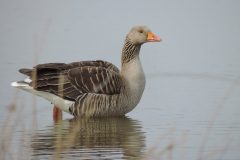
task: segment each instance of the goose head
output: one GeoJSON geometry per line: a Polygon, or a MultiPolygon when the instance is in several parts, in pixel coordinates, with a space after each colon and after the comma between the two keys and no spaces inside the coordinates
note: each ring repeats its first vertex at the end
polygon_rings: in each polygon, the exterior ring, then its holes
{"type": "Polygon", "coordinates": [[[141,45],[147,42],[160,42],[161,40],[161,38],[153,33],[147,26],[137,26],[133,27],[127,35],[127,39],[134,45],[141,45]]]}

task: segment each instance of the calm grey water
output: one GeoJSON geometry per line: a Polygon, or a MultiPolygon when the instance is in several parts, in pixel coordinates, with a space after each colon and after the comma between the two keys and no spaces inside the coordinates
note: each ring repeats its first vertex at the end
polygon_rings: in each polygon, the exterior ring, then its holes
{"type": "Polygon", "coordinates": [[[240,102],[239,95],[240,92],[239,81],[231,80],[226,77],[221,79],[216,79],[212,77],[192,75],[178,75],[164,73],[158,77],[149,78],[149,85],[154,85],[155,89],[151,92],[155,97],[148,97],[147,92],[144,96],[142,101],[137,108],[125,117],[88,119],[74,119],[70,116],[64,113],[64,120],[54,123],[51,117],[51,104],[39,98],[35,99],[31,96],[23,92],[17,93],[17,101],[16,110],[9,112],[5,105],[1,110],[1,124],[3,136],[6,139],[1,139],[1,143],[6,142],[12,143],[7,150],[6,159],[52,159],[56,158],[65,159],[190,159],[188,160],[197,159],[228,159],[235,160],[239,159],[240,137],[239,106],[240,102]],[[16,127],[13,130],[11,126],[16,127]],[[158,92],[158,97],[155,92],[158,92]]]}
{"type": "Polygon", "coordinates": [[[240,160],[240,138],[240,49],[239,45],[240,29],[240,18],[239,1],[218,1],[212,0],[194,1],[190,0],[182,1],[150,1],[146,2],[133,0],[128,2],[121,1],[115,2],[108,0],[94,2],[70,1],[36,1],[24,0],[22,1],[0,1],[0,88],[0,134],[0,159],[118,159],[209,160],[240,160]],[[144,45],[141,50],[142,62],[147,79],[147,84],[142,98],[138,106],[125,117],[75,120],[69,114],[64,114],[63,120],[56,123],[52,121],[52,105],[46,101],[10,87],[10,82],[25,78],[16,71],[22,67],[30,67],[37,63],[56,62],[73,62],[73,61],[102,59],[110,61],[118,66],[120,65],[120,52],[125,35],[132,26],[138,24],[144,24],[149,26],[153,32],[161,36],[164,42],[144,45]]]}
{"type": "Polygon", "coordinates": [[[58,123],[53,126],[48,126],[42,130],[38,130],[32,137],[31,148],[32,146],[33,152],[32,157],[35,158],[40,159],[43,157],[48,157],[45,155],[60,154],[56,156],[66,159],[118,159],[139,158],[141,157],[145,150],[145,139],[140,122],[126,117],[118,117],[120,118],[84,119],[77,119],[65,120],[58,123]],[[57,148],[55,146],[56,143],[63,143],[64,145],[57,148]],[[62,148],[65,151],[61,151],[62,148]],[[68,145],[66,144],[71,143],[68,145]]]}

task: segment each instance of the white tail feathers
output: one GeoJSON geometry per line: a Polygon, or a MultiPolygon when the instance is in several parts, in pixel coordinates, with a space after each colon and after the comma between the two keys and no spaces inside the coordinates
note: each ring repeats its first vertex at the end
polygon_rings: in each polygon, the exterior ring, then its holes
{"type": "Polygon", "coordinates": [[[12,81],[11,86],[20,88],[23,87],[27,87],[28,86],[29,88],[29,84],[33,81],[28,77],[25,79],[23,80],[25,81],[21,81],[13,82],[12,81]]]}
{"type": "Polygon", "coordinates": [[[29,86],[29,84],[23,81],[19,81],[17,82],[13,82],[12,81],[11,86],[16,87],[24,87],[29,86]]]}
{"type": "Polygon", "coordinates": [[[58,96],[51,93],[40,91],[36,91],[38,90],[32,89],[34,88],[28,85],[30,84],[25,81],[19,81],[17,82],[12,82],[11,85],[12,86],[26,91],[36,95],[42,97],[46,99],[61,109],[62,111],[69,112],[69,107],[75,102],[67,100],[66,100],[58,96]]]}

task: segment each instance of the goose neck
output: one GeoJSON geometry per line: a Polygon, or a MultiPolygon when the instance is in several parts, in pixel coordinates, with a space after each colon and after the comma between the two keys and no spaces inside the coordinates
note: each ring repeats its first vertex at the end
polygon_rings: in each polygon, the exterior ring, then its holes
{"type": "Polygon", "coordinates": [[[132,60],[139,56],[139,52],[140,52],[141,45],[136,45],[131,42],[129,38],[126,38],[122,51],[122,57],[121,59],[122,67],[126,64],[130,62],[132,60]]]}

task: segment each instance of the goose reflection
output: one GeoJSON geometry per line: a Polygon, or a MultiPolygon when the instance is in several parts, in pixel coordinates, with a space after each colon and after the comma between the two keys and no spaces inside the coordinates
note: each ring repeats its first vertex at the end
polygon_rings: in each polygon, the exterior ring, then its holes
{"type": "Polygon", "coordinates": [[[145,139],[140,122],[124,116],[125,117],[117,117],[82,119],[78,119],[64,120],[59,122],[52,126],[50,126],[43,130],[39,130],[32,136],[31,147],[33,151],[32,157],[37,159],[51,157],[55,158],[88,159],[137,159],[141,158],[145,149],[145,139]]]}

